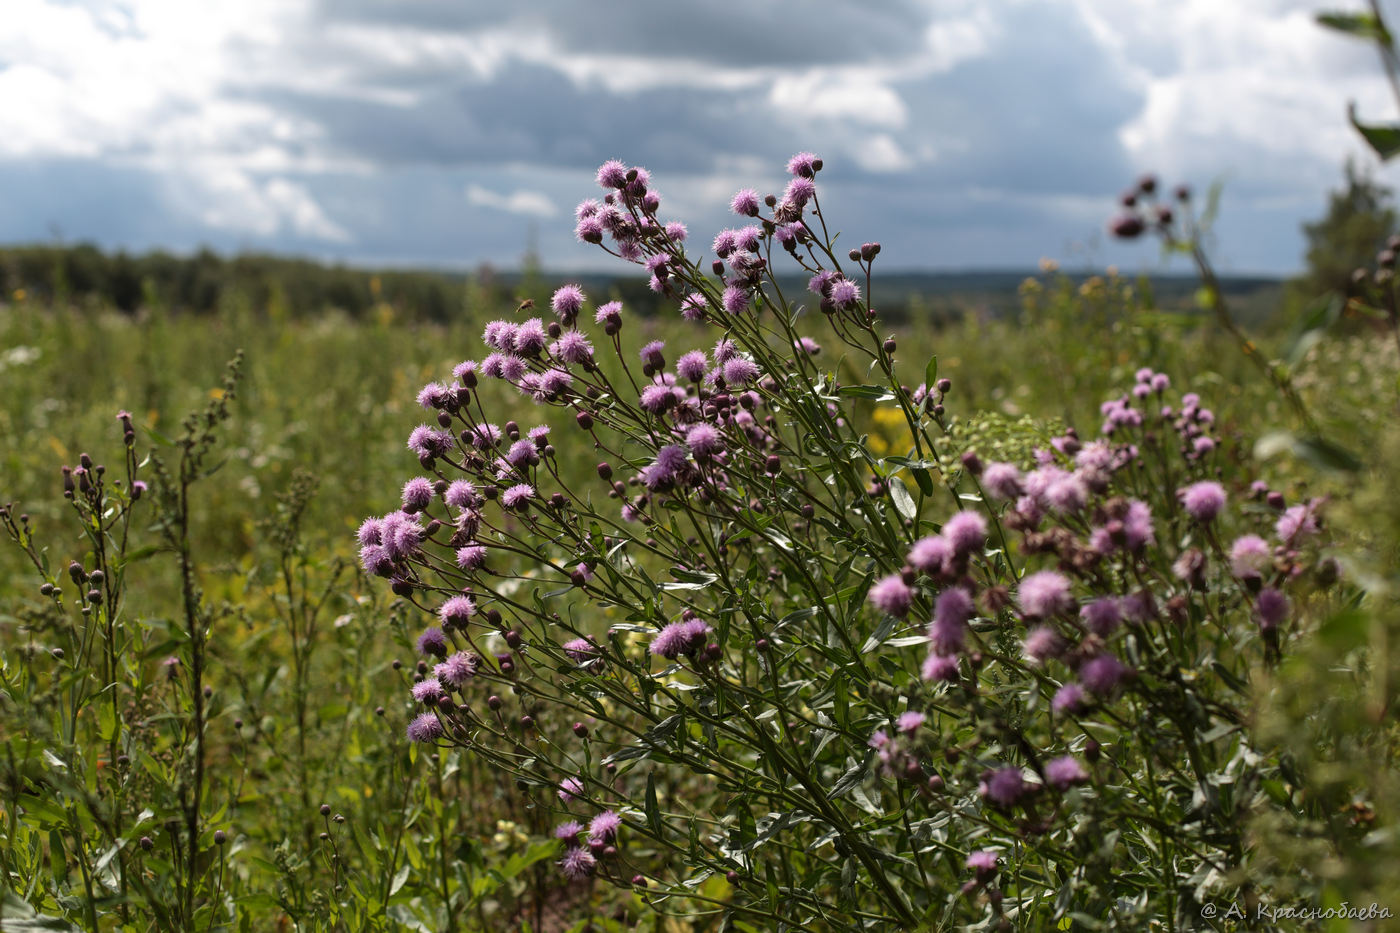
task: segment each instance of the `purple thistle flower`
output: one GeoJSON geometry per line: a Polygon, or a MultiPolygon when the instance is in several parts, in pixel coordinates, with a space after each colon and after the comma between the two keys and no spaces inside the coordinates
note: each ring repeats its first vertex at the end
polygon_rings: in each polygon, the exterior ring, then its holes
{"type": "Polygon", "coordinates": [[[688,236],[688,230],[684,223],[673,221],[665,224],[664,229],[665,235],[676,243],[681,243],[685,242],[688,236]]]}
{"type": "Polygon", "coordinates": [[[504,355],[498,352],[493,352],[485,357],[481,362],[479,372],[484,377],[497,379],[502,378],[502,374],[504,355]]]}
{"type": "Polygon", "coordinates": [[[420,425],[411,432],[407,444],[408,448],[420,457],[442,457],[451,449],[453,439],[450,432],[433,429],[426,425],[420,425]]]}
{"type": "Polygon", "coordinates": [[[434,678],[427,678],[414,684],[412,688],[412,694],[416,702],[432,705],[436,705],[439,699],[445,695],[444,691],[438,679],[434,678]]]}
{"type": "Polygon", "coordinates": [[[796,154],[790,158],[787,164],[787,171],[794,176],[805,178],[813,177],[820,167],[821,161],[819,157],[810,152],[804,151],[796,154]]]}
{"type": "Polygon", "coordinates": [[[592,876],[596,869],[597,862],[593,855],[586,849],[581,847],[575,847],[568,850],[560,861],[559,865],[564,876],[570,881],[580,881],[592,876]]]}
{"type": "Polygon", "coordinates": [[[1071,610],[1074,606],[1074,600],[1070,592],[1070,584],[1067,578],[1055,571],[1045,570],[1028,575],[1020,581],[1018,596],[1023,615],[1033,618],[1049,618],[1071,610]]]}
{"type": "Polygon", "coordinates": [[[1320,503],[1317,498],[1304,505],[1299,505],[1288,508],[1276,522],[1275,531],[1277,536],[1283,544],[1291,546],[1303,538],[1316,535],[1319,530],[1315,512],[1320,503]]]}
{"type": "Polygon", "coordinates": [[[519,328],[515,323],[503,320],[496,320],[487,324],[483,334],[483,341],[494,349],[508,354],[513,351],[515,338],[519,328]]]}
{"type": "Polygon", "coordinates": [[[500,366],[500,377],[509,382],[519,382],[528,370],[526,361],[520,357],[512,355],[506,355],[501,357],[500,366]]]}
{"type": "Polygon", "coordinates": [[[527,507],[529,499],[535,495],[535,489],[531,484],[515,484],[501,493],[501,502],[503,507],[509,510],[523,509],[527,507]]]}
{"type": "Polygon", "coordinates": [[[965,556],[982,547],[985,543],[987,535],[987,524],[985,519],[980,513],[964,510],[949,518],[942,528],[940,533],[952,548],[955,557],[965,556]]]}
{"type": "Polygon", "coordinates": [[[1273,588],[1264,588],[1255,599],[1254,613],[1261,632],[1269,633],[1275,631],[1282,622],[1287,618],[1289,611],[1289,600],[1282,592],[1273,588]]]}
{"type": "Polygon", "coordinates": [[[1057,690],[1052,700],[1052,710],[1058,714],[1075,713],[1081,711],[1086,705],[1086,698],[1083,690],[1077,683],[1067,682],[1057,690]]]}
{"type": "Polygon", "coordinates": [[[394,560],[385,548],[379,545],[368,545],[360,549],[360,559],[362,566],[367,573],[378,576],[385,577],[392,575],[394,568],[394,560]]]}
{"type": "Polygon", "coordinates": [[[1049,760],[1044,766],[1044,775],[1047,782],[1052,786],[1062,790],[1088,781],[1089,777],[1088,773],[1077,759],[1071,755],[1066,755],[1049,760]]]}
{"type": "Polygon", "coordinates": [[[996,853],[990,850],[980,850],[969,853],[964,866],[974,871],[977,883],[985,885],[993,879],[998,869],[997,867],[998,857],[996,853]]]}
{"type": "Polygon", "coordinates": [[[731,314],[739,314],[748,309],[750,302],[750,297],[747,290],[737,285],[729,285],[724,290],[721,303],[725,310],[731,314]]]}
{"type": "Polygon", "coordinates": [[[826,296],[831,284],[837,277],[837,273],[829,270],[823,270],[810,278],[807,289],[815,295],[826,296]]]}
{"type": "Polygon", "coordinates": [[[1114,694],[1122,682],[1133,674],[1132,670],[1111,654],[1102,654],[1082,664],[1078,672],[1081,682],[1092,692],[1101,696],[1110,696],[1114,694]]]}
{"type": "Polygon", "coordinates": [[[551,345],[550,350],[551,355],[567,363],[578,364],[585,364],[593,360],[593,349],[587,338],[582,334],[576,331],[570,331],[565,333],[551,345]]]}
{"type": "Polygon", "coordinates": [[[580,779],[575,777],[570,777],[565,779],[559,784],[558,793],[559,798],[562,802],[567,803],[573,800],[582,798],[584,792],[584,788],[580,779]]]}
{"type": "Polygon", "coordinates": [[[497,425],[490,423],[482,423],[477,425],[471,430],[470,437],[472,445],[480,450],[487,450],[495,447],[502,437],[501,429],[497,425]]]}
{"type": "MultiPolygon", "coordinates": [[[[600,210],[602,205],[597,199],[588,198],[580,202],[575,209],[575,217],[579,220],[595,216],[600,210]]],[[[577,286],[565,286],[565,288],[572,287],[577,288],[577,286]]]]}
{"type": "Polygon", "coordinates": [[[909,564],[919,570],[932,575],[939,575],[953,559],[953,548],[946,538],[940,535],[924,537],[915,542],[906,558],[909,564]]]}
{"type": "Polygon", "coordinates": [[[986,465],[981,478],[982,486],[992,498],[1002,501],[1016,500],[1024,491],[1021,473],[1014,465],[1008,463],[994,462],[986,465]]]}
{"type": "Polygon", "coordinates": [[[515,333],[512,348],[516,354],[529,359],[536,358],[546,345],[548,338],[540,318],[531,318],[522,323],[515,333]]]}
{"type": "Polygon", "coordinates": [[[598,653],[597,644],[585,637],[580,637],[565,643],[560,646],[574,662],[582,664],[596,657],[598,653]]]}
{"type": "Polygon", "coordinates": [[[911,733],[916,731],[925,724],[926,718],[923,713],[916,711],[906,711],[897,718],[896,724],[899,731],[905,733],[911,733]]]}
{"type": "Polygon", "coordinates": [[[716,344],[712,352],[712,357],[716,365],[722,365],[732,359],[736,358],[739,352],[737,346],[731,341],[727,339],[721,338],[716,344]]]}
{"type": "Polygon", "coordinates": [[[1022,643],[1022,652],[1024,657],[1036,664],[1042,664],[1052,658],[1058,657],[1064,647],[1063,639],[1050,626],[1038,626],[1028,632],[1022,643]]]}
{"type": "Polygon", "coordinates": [[[1265,540],[1256,535],[1249,534],[1242,536],[1234,541],[1230,550],[1231,569],[1234,575],[1242,579],[1259,578],[1264,571],[1271,569],[1273,562],[1272,550],[1265,540]]]}
{"type": "Polygon", "coordinates": [[[608,160],[601,165],[597,172],[596,179],[599,186],[606,189],[623,189],[627,184],[627,167],[622,162],[615,160],[608,160]]]}
{"type": "Polygon", "coordinates": [[[598,307],[595,313],[595,323],[609,327],[621,327],[621,315],[622,305],[620,301],[610,301],[598,307]]]}
{"type": "Polygon", "coordinates": [[[1226,501],[1226,494],[1221,484],[1211,481],[1201,481],[1178,490],[1178,496],[1188,514],[1196,521],[1205,524],[1213,521],[1224,508],[1226,501]]]}
{"type": "Polygon", "coordinates": [[[935,653],[930,653],[923,664],[921,673],[924,680],[929,681],[954,681],[958,675],[958,658],[954,655],[942,655],[935,653]]]}
{"type": "Polygon", "coordinates": [[[725,258],[737,248],[737,231],[730,229],[726,229],[717,234],[712,242],[712,249],[720,259],[725,258]]]}
{"type": "Polygon", "coordinates": [[[673,660],[683,653],[689,654],[704,647],[708,636],[712,630],[707,624],[699,620],[689,620],[668,624],[658,633],[649,646],[649,653],[673,660]]]}
{"type": "Polygon", "coordinates": [[[571,820],[559,825],[554,832],[554,836],[571,847],[577,847],[579,843],[579,838],[584,829],[581,823],[571,820]]]}
{"type": "Polygon", "coordinates": [[[421,713],[409,723],[406,730],[407,738],[411,741],[417,743],[431,743],[442,737],[444,733],[443,726],[434,713],[421,713]]]}
{"type": "Polygon", "coordinates": [[[426,509],[430,504],[434,496],[433,485],[425,477],[414,477],[406,482],[402,491],[402,503],[405,511],[416,512],[426,509]]]}
{"type": "Polygon", "coordinates": [[[913,596],[913,592],[897,573],[883,578],[871,587],[868,593],[868,601],[883,613],[900,618],[908,614],[913,596]]]}
{"type": "Polygon", "coordinates": [[[474,677],[479,665],[480,660],[476,655],[466,652],[459,651],[452,654],[444,662],[437,664],[434,668],[434,675],[439,681],[457,689],[462,689],[470,679],[474,677]]]}
{"type": "Polygon", "coordinates": [[[605,842],[613,841],[622,824],[620,816],[611,810],[604,810],[595,816],[588,826],[588,834],[591,840],[599,840],[605,842]]]}
{"type": "Polygon", "coordinates": [[[783,220],[796,220],[808,202],[816,195],[815,185],[809,178],[794,178],[787,184],[781,199],[783,207],[785,208],[783,220]]]}
{"type": "Polygon", "coordinates": [[[847,307],[859,301],[860,297],[860,291],[856,283],[844,278],[832,283],[830,291],[830,300],[838,307],[847,307]]]}
{"type": "Polygon", "coordinates": [[[1029,790],[1019,767],[1007,766],[989,772],[979,784],[978,792],[993,804],[1002,807],[1011,807],[1029,790]]]}
{"type": "Polygon", "coordinates": [[[384,547],[389,556],[394,560],[415,555],[421,546],[422,536],[422,529],[413,518],[402,512],[395,512],[385,516],[383,525],[384,547]]]}
{"type": "Polygon", "coordinates": [[[638,404],[646,411],[654,415],[661,415],[674,405],[676,399],[670,387],[658,384],[650,384],[643,389],[638,404]]]}
{"type": "Polygon", "coordinates": [[[477,490],[474,484],[469,481],[459,479],[451,483],[445,493],[444,498],[449,506],[459,509],[466,510],[479,508],[483,504],[484,500],[477,490]]]}
{"type": "Polygon", "coordinates": [[[751,361],[742,357],[736,357],[725,362],[722,367],[723,378],[731,386],[744,386],[754,381],[760,373],[759,367],[751,361]]]}
{"type": "Polygon", "coordinates": [[[455,556],[455,561],[458,567],[464,570],[479,570],[484,566],[487,554],[486,547],[479,545],[469,545],[457,549],[455,556]]]}
{"type": "Polygon", "coordinates": [[[417,648],[420,654],[435,656],[439,658],[445,658],[447,653],[448,645],[446,638],[442,630],[436,627],[429,627],[423,631],[417,641],[417,648]]]}
{"type": "Polygon", "coordinates": [[[736,193],[730,204],[731,211],[735,214],[743,216],[758,216],[760,209],[761,199],[756,191],[750,188],[745,188],[736,193]]]}
{"type": "Polygon", "coordinates": [[[681,377],[693,382],[699,382],[703,379],[709,364],[705,353],[700,350],[693,350],[682,355],[676,365],[676,371],[681,377]]]}
{"type": "Polygon", "coordinates": [[[382,543],[382,523],[380,519],[371,517],[364,520],[357,531],[357,539],[362,546],[378,545],[382,543]]]}
{"type": "Polygon", "coordinates": [[[802,351],[810,355],[815,355],[821,352],[821,347],[816,341],[809,337],[803,336],[793,342],[794,349],[802,351]]]}
{"type": "Polygon", "coordinates": [[[518,469],[525,467],[537,465],[540,461],[539,453],[534,443],[530,440],[522,439],[513,443],[507,452],[505,458],[507,462],[518,469]]]}
{"type": "Polygon", "coordinates": [[[1070,515],[1080,512],[1085,506],[1088,500],[1088,490],[1082,479],[1073,474],[1066,474],[1049,484],[1044,490],[1043,501],[1054,512],[1070,515]]]}
{"type": "Polygon", "coordinates": [[[601,219],[596,215],[580,219],[577,223],[575,229],[575,235],[581,242],[597,244],[603,240],[604,225],[601,219]]]}
{"type": "Polygon", "coordinates": [[[644,345],[639,352],[639,356],[643,363],[658,372],[665,367],[664,349],[665,343],[661,340],[653,340],[644,345]]]}
{"type": "Polygon", "coordinates": [[[975,612],[972,599],[966,590],[960,587],[952,587],[941,593],[935,604],[934,617],[928,631],[928,637],[933,651],[938,654],[949,655],[959,652],[964,649],[968,622],[975,612]]]}
{"type": "MultiPolygon", "coordinates": [[[[532,399],[537,402],[546,402],[555,400],[564,395],[572,384],[572,379],[567,372],[552,368],[537,376],[531,392],[532,399]]],[[[527,386],[532,376],[526,376],[527,386]]]]}
{"type": "Polygon", "coordinates": [[[1120,601],[1112,597],[1103,597],[1087,603],[1081,610],[1081,618],[1086,628],[1100,637],[1107,637],[1120,626],[1123,616],[1120,601]]]}
{"type": "Polygon", "coordinates": [[[697,462],[705,462],[724,451],[724,446],[722,436],[718,430],[709,424],[697,424],[690,428],[685,437],[686,443],[697,462]]]}
{"type": "Polygon", "coordinates": [[[692,321],[700,321],[704,319],[707,306],[704,298],[696,293],[691,293],[684,298],[681,303],[681,314],[684,319],[692,321]]]}
{"type": "Polygon", "coordinates": [[[425,409],[430,410],[441,408],[445,405],[450,396],[450,390],[439,382],[430,382],[421,389],[417,396],[417,403],[425,409]]]}
{"type": "Polygon", "coordinates": [[[470,597],[462,595],[452,597],[445,601],[439,609],[438,614],[445,627],[452,628],[461,628],[466,626],[477,611],[476,605],[470,597]]]}

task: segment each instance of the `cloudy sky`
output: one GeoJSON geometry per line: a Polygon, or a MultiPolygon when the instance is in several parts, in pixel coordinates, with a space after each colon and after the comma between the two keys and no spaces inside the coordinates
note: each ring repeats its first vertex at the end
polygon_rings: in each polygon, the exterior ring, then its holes
{"type": "Polygon", "coordinates": [[[848,241],[881,240],[888,265],[909,268],[1025,267],[1048,255],[1075,267],[1116,263],[1135,270],[1161,267],[1156,249],[1109,244],[1101,231],[1119,190],[1144,170],[1203,188],[1220,179],[1225,191],[1215,247],[1222,267],[1234,272],[1292,272],[1301,264],[1300,222],[1318,216],[1348,154],[1365,155],[1344,120],[1348,99],[1379,120],[1397,116],[1372,50],[1317,28],[1312,17],[1320,7],[1362,7],[1360,0],[756,0],[725,4],[640,0],[4,0],[0,33],[0,241],[91,240],[108,247],[279,251],[353,262],[469,267],[483,261],[514,265],[532,241],[550,268],[597,268],[604,256],[572,240],[572,207],[595,192],[591,174],[608,157],[650,168],[666,214],[704,235],[726,225],[725,204],[738,186],[780,191],[785,157],[804,148],[824,156],[823,204],[848,241]]]}

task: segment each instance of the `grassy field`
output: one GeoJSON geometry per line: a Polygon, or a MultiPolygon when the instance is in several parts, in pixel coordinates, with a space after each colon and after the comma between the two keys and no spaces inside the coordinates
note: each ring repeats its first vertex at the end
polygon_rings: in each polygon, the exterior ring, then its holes
{"type": "MultiPolygon", "coordinates": [[[[425,417],[413,396],[426,381],[447,379],[454,363],[482,356],[482,326],[510,308],[467,308],[449,325],[402,324],[386,304],[360,323],[332,312],[311,319],[281,319],[254,308],[197,316],[81,311],[16,302],[0,308],[0,498],[28,515],[55,569],[85,557],[89,547],[63,491],[61,468],[85,453],[115,469],[123,455],[118,409],[131,411],[139,451],[171,459],[182,418],[216,398],[225,363],[241,349],[244,371],[206,472],[191,488],[191,540],[209,618],[209,758],[213,772],[205,830],[221,832],[217,882],[249,929],[361,929],[385,926],[422,929],[582,929],[578,902],[593,899],[595,929],[679,929],[678,923],[641,909],[640,894],[565,887],[554,870],[550,818],[482,763],[454,752],[425,760],[404,738],[413,638],[421,625],[411,609],[360,578],[353,532],[363,517],[396,508],[398,488],[417,468],[404,440],[425,417]]],[[[1272,428],[1297,428],[1287,407],[1228,337],[1199,317],[1144,308],[1127,281],[1095,280],[1081,286],[1050,276],[1025,283],[1021,315],[1001,322],[966,319],[935,331],[912,322],[895,333],[901,370],[917,384],[932,353],[953,385],[948,401],[955,432],[992,451],[1013,425],[1097,427],[1100,406],[1146,365],[1210,399],[1222,437],[1239,439],[1245,452],[1272,428]]],[[[37,778],[38,747],[14,738],[57,693],[64,666],[50,657],[64,632],[39,591],[41,579],[18,548],[0,547],[0,639],[10,700],[0,708],[10,753],[9,788],[22,795],[37,778]]],[[[1369,459],[1392,434],[1397,364],[1393,344],[1368,333],[1329,334],[1296,359],[1293,377],[1332,441],[1369,459]]],[[[82,917],[82,887],[102,874],[51,836],[17,822],[13,794],[0,803],[0,847],[9,915],[20,916],[19,900],[82,917]]],[[[133,676],[153,684],[179,639],[182,592],[175,555],[151,528],[137,530],[152,546],[131,564],[125,613],[143,640],[132,653],[133,676]]],[[[1355,491],[1375,482],[1282,455],[1265,465],[1289,496],[1334,495],[1344,516],[1355,491]]],[[[629,354],[648,339],[664,339],[673,356],[707,338],[678,318],[628,319],[622,335],[629,354]]],[[[552,425],[564,474],[585,476],[597,459],[572,423],[552,425]]],[[[131,719],[159,733],[161,715],[188,702],[173,683],[152,689],[131,719]]],[[[1355,567],[1394,547],[1388,531],[1358,523],[1345,530],[1355,567]]],[[[871,409],[864,431],[877,451],[901,445],[900,427],[871,409]]],[[[864,380],[818,331],[822,364],[850,383],[864,380]]],[[[161,814],[159,783],[178,784],[169,760],[149,763],[152,810],[161,814]]],[[[1283,329],[1261,338],[1267,355],[1287,355],[1291,336],[1283,329]]],[[[498,394],[499,406],[518,405],[523,429],[538,409],[498,394]]],[[[125,928],[115,899],[101,928],[125,928]]],[[[724,898],[726,881],[715,876],[704,893],[724,898]]],[[[98,770],[116,766],[94,752],[98,770]]],[[[129,845],[146,830],[130,827],[129,845]]]]}

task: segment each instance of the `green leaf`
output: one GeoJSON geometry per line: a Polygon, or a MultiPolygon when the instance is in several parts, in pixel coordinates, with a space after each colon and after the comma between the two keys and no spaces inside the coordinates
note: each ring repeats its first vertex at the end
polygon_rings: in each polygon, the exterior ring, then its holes
{"type": "Polygon", "coordinates": [[[907,487],[899,477],[891,477],[888,481],[890,496],[895,508],[903,518],[911,520],[917,516],[917,506],[907,487]]]}
{"type": "Polygon", "coordinates": [[[843,397],[877,401],[889,401],[895,398],[892,392],[886,387],[874,385],[859,385],[855,386],[842,386],[837,393],[843,397]]]}
{"type": "Polygon", "coordinates": [[[932,496],[935,490],[934,484],[931,475],[927,469],[919,468],[912,470],[912,474],[923,495],[927,497],[932,496]]]}
{"type": "Polygon", "coordinates": [[[662,824],[655,786],[654,773],[649,772],[647,778],[644,806],[648,823],[654,835],[659,839],[662,834],[662,824]]]}
{"type": "Polygon", "coordinates": [[[1363,124],[1357,119],[1354,102],[1348,108],[1348,119],[1357,131],[1382,160],[1388,160],[1400,153],[1400,126],[1390,125],[1363,124]]]}
{"type": "Polygon", "coordinates": [[[1390,45],[1392,40],[1382,21],[1370,13],[1358,13],[1331,11],[1317,14],[1316,22],[1323,27],[1359,38],[1379,41],[1390,45]]]}
{"type": "Polygon", "coordinates": [[[937,354],[933,354],[930,358],[925,367],[925,385],[928,391],[932,391],[936,383],[937,378],[938,366],[937,354]]]}

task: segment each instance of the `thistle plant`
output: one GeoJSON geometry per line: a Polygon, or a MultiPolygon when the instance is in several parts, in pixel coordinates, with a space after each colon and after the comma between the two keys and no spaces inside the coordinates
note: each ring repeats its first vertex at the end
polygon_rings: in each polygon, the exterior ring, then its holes
{"type": "Polygon", "coordinates": [[[873,302],[878,242],[840,251],[819,200],[820,158],[798,153],[781,194],[738,191],[730,207],[747,225],[718,233],[702,259],[681,223],[665,219],[647,171],[608,161],[596,176],[604,194],[577,207],[577,238],[641,268],[695,330],[689,346],[663,346],[615,300],[592,305],[577,285],[554,293],[551,319],[495,320],[484,328],[485,351],[417,395],[429,419],[407,438],[421,470],[403,484],[401,507],[359,527],[360,562],[424,619],[407,738],[488,762],[555,821],[560,882],[639,901],[662,913],[720,917],[734,929],[1049,928],[1067,918],[1099,929],[1194,928],[1206,899],[1250,895],[1248,819],[1261,808],[1294,806],[1287,762],[1250,741],[1248,687],[1253,674],[1277,662],[1304,628],[1302,607],[1325,596],[1336,575],[1320,554],[1323,502],[1292,502],[1246,474],[1202,399],[1148,368],[1104,407],[1095,437],[1068,428],[1024,462],[989,461],[963,442],[954,385],[930,359],[911,375],[873,302]],[[908,449],[876,451],[864,427],[898,418],[908,449]],[[577,471],[559,451],[582,440],[596,451],[596,468],[577,471]],[[518,410],[491,409],[486,382],[518,389],[518,410]],[[794,267],[809,277],[808,294],[787,294],[781,284],[794,267]]]}

